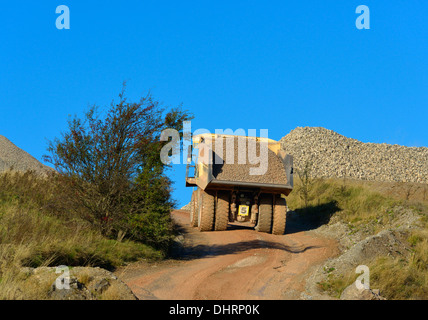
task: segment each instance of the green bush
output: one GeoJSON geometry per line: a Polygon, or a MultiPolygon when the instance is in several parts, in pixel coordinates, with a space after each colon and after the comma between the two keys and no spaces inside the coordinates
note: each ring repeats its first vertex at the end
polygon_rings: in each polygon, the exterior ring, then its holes
{"type": "Polygon", "coordinates": [[[69,120],[69,128],[62,136],[49,143],[49,156],[45,156],[45,160],[53,164],[59,173],[57,180],[61,190],[61,203],[74,211],[75,214],[88,221],[105,236],[114,239],[127,238],[149,244],[158,248],[166,249],[172,236],[172,229],[170,225],[170,212],[174,203],[171,198],[171,181],[166,174],[168,167],[160,159],[161,148],[168,142],[160,141],[161,134],[164,129],[171,128],[181,132],[184,121],[193,118],[186,112],[178,108],[168,109],[163,107],[149,95],[136,102],[128,102],[122,90],[119,103],[113,103],[103,114],[95,107],[90,108],[83,119],[76,117],[69,120]]]}

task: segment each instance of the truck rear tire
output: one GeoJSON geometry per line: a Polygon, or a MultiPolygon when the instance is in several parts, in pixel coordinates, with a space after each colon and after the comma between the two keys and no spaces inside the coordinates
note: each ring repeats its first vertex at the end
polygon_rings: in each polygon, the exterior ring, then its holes
{"type": "Polygon", "coordinates": [[[228,223],[229,219],[229,194],[225,192],[218,192],[217,195],[217,201],[215,211],[215,217],[214,230],[217,231],[225,231],[227,228],[228,223]]]}
{"type": "Polygon", "coordinates": [[[190,208],[190,225],[193,227],[197,227],[198,225],[198,192],[196,189],[192,194],[190,208]]]}
{"type": "Polygon", "coordinates": [[[272,228],[272,215],[273,211],[272,200],[272,196],[267,194],[260,196],[260,200],[258,218],[257,224],[255,228],[256,231],[261,232],[270,233],[272,228]]]}
{"type": "Polygon", "coordinates": [[[276,235],[282,235],[285,233],[286,223],[286,214],[287,212],[286,201],[283,197],[278,196],[275,198],[275,202],[273,216],[273,220],[272,233],[276,235]]]}
{"type": "Polygon", "coordinates": [[[199,189],[198,206],[198,227],[200,231],[212,231],[213,229],[214,222],[215,198],[212,192],[207,192],[199,189]]]}

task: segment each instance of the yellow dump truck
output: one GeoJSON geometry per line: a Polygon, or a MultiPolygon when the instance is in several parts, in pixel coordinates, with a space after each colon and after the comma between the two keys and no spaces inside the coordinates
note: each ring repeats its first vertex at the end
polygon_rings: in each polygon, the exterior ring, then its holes
{"type": "Polygon", "coordinates": [[[254,227],[257,231],[280,235],[285,233],[287,207],[285,197],[293,190],[293,158],[280,148],[280,142],[265,138],[211,134],[203,134],[194,136],[188,151],[186,174],[186,186],[194,188],[190,205],[190,215],[191,225],[202,231],[226,231],[229,222],[241,222],[254,227]],[[240,154],[246,154],[246,150],[250,150],[252,145],[252,150],[261,154],[261,150],[265,150],[265,158],[268,164],[266,172],[261,175],[250,175],[250,168],[256,166],[245,161],[236,161],[240,154]],[[232,150],[233,163],[228,159],[228,155],[224,150],[232,150]],[[217,144],[219,140],[223,148],[218,152],[217,144]],[[233,142],[233,146],[228,145],[233,142]],[[264,149],[260,149],[263,144],[264,149]]]}

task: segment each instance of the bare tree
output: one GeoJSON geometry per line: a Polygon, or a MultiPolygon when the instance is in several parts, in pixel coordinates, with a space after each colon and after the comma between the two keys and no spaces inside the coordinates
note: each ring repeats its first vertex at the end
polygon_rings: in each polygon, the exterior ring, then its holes
{"type": "Polygon", "coordinates": [[[297,191],[301,199],[305,203],[305,207],[309,207],[309,203],[312,199],[311,194],[313,182],[312,172],[312,162],[310,161],[306,161],[304,166],[303,169],[300,169],[296,170],[299,177],[300,181],[301,184],[297,187],[297,191]]]}

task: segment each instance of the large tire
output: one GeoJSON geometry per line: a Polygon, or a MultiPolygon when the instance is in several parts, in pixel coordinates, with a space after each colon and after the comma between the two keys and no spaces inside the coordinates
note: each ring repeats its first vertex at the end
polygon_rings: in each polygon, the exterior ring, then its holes
{"type": "Polygon", "coordinates": [[[267,194],[261,196],[259,202],[259,209],[257,225],[256,224],[255,230],[259,232],[270,233],[272,228],[272,215],[273,211],[272,200],[273,200],[272,195],[267,194]]]}
{"type": "Polygon", "coordinates": [[[190,225],[193,227],[197,227],[198,225],[198,191],[194,190],[196,191],[193,191],[191,199],[190,212],[190,225]]]}
{"type": "Polygon", "coordinates": [[[225,231],[227,228],[228,223],[229,219],[229,194],[225,192],[218,192],[217,195],[217,201],[215,211],[215,217],[214,230],[217,231],[225,231]]]}
{"type": "Polygon", "coordinates": [[[273,220],[272,233],[276,235],[282,235],[285,233],[286,223],[286,214],[287,212],[286,201],[283,197],[278,196],[275,198],[275,202],[273,216],[273,220]]]}
{"type": "Polygon", "coordinates": [[[198,227],[200,231],[213,231],[214,220],[215,198],[212,192],[206,192],[200,189],[199,193],[198,208],[198,227]]]}

